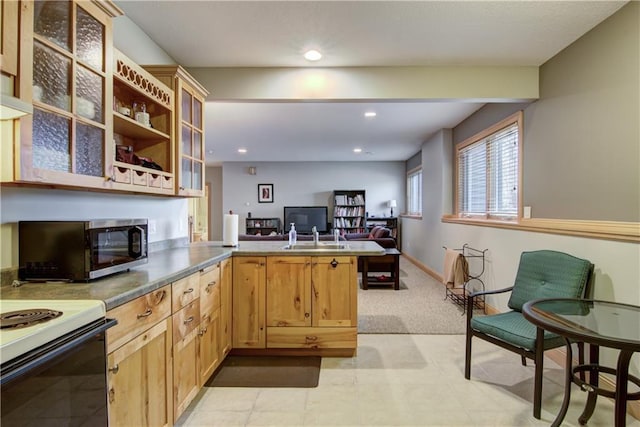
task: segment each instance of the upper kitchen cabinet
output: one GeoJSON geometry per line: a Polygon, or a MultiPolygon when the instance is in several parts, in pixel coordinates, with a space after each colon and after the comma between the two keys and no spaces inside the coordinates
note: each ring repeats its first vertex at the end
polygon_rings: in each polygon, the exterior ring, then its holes
{"type": "Polygon", "coordinates": [[[116,49],[114,49],[113,92],[113,114],[115,153],[112,179],[114,189],[170,195],[175,195],[174,160],[174,142],[172,138],[174,122],[174,92],[170,88],[116,49]]]}
{"type": "Polygon", "coordinates": [[[175,95],[175,105],[174,109],[175,115],[174,138],[176,149],[176,194],[182,196],[200,197],[204,196],[205,153],[204,148],[204,109],[205,101],[208,91],[180,66],[176,65],[168,66],[160,66],[150,65],[143,67],[172,89],[175,95]]]}
{"type": "Polygon", "coordinates": [[[18,25],[19,21],[19,9],[20,3],[16,1],[7,1],[3,0],[0,4],[0,21],[2,24],[0,31],[0,70],[4,73],[11,76],[16,76],[18,68],[18,51],[19,29],[18,25]]]}
{"type": "Polygon", "coordinates": [[[112,70],[112,18],[123,13],[111,1],[36,1],[21,3],[20,24],[21,34],[19,86],[21,96],[33,101],[33,115],[22,119],[20,123],[20,143],[15,145],[14,166],[14,181],[20,181],[99,189],[109,188],[114,155],[113,132],[113,117],[110,110],[113,99],[112,70]]]}

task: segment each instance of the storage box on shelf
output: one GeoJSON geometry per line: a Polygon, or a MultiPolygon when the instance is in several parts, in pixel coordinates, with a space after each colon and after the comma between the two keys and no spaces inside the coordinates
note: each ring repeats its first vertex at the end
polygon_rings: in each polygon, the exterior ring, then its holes
{"type": "Polygon", "coordinates": [[[122,53],[114,49],[114,99],[113,104],[114,140],[117,145],[128,148],[131,153],[126,159],[118,158],[114,162],[112,178],[114,182],[114,188],[131,191],[173,195],[175,180],[174,142],[172,138],[174,121],[174,94],[172,90],[122,53]]]}

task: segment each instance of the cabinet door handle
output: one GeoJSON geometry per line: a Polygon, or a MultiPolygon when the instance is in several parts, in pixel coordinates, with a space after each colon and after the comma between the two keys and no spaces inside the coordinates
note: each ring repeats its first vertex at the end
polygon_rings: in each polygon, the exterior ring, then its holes
{"type": "Polygon", "coordinates": [[[306,341],[317,341],[317,336],[307,336],[305,337],[306,341]]]}
{"type": "Polygon", "coordinates": [[[119,366],[120,365],[116,364],[114,366],[109,368],[108,371],[113,373],[116,374],[117,374],[119,370],[119,366]]]}
{"type": "Polygon", "coordinates": [[[184,294],[188,294],[193,292],[194,290],[194,288],[190,288],[186,290],[182,293],[184,294]]]}
{"type": "Polygon", "coordinates": [[[165,290],[161,290],[163,291],[160,291],[155,294],[156,298],[156,305],[163,301],[166,295],[166,291],[165,290]]]}
{"type": "Polygon", "coordinates": [[[109,397],[109,403],[113,403],[115,400],[115,390],[112,388],[110,388],[108,393],[109,397]]]}
{"type": "Polygon", "coordinates": [[[137,318],[140,319],[148,317],[152,314],[152,309],[148,308],[147,309],[144,313],[140,314],[137,315],[137,318]]]}
{"type": "Polygon", "coordinates": [[[331,266],[335,269],[338,265],[338,261],[334,258],[331,262],[331,266]]]}
{"type": "Polygon", "coordinates": [[[186,324],[187,324],[193,321],[194,319],[194,317],[192,316],[188,317],[190,318],[185,319],[183,323],[186,324]]]}
{"type": "Polygon", "coordinates": [[[205,289],[207,293],[210,293],[211,291],[211,289],[209,289],[217,283],[214,281],[208,283],[205,289]]]}
{"type": "Polygon", "coordinates": [[[306,318],[310,317],[310,313],[306,312],[305,314],[305,318],[306,318]]]}
{"type": "Polygon", "coordinates": [[[207,331],[207,327],[205,327],[201,329],[198,335],[201,336],[203,336],[207,331]]]}

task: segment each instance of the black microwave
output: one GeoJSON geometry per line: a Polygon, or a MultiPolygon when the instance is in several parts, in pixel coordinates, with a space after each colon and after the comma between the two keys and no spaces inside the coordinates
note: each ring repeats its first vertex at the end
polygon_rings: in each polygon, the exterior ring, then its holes
{"type": "Polygon", "coordinates": [[[122,271],[146,263],[148,259],[148,219],[104,219],[84,221],[22,221],[18,222],[19,240],[19,279],[24,280],[49,280],[86,281],[122,271]]]}

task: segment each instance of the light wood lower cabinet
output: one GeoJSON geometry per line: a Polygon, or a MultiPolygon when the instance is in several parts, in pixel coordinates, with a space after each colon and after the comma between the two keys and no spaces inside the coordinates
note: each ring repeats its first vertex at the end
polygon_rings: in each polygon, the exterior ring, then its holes
{"type": "Polygon", "coordinates": [[[110,426],[169,426],[173,425],[172,398],[172,349],[171,302],[171,290],[169,285],[109,311],[106,317],[118,320],[118,324],[107,331],[108,365],[108,413],[110,426]]]}
{"type": "Polygon", "coordinates": [[[220,264],[218,263],[205,269],[200,272],[200,311],[201,315],[198,334],[198,356],[199,387],[203,386],[221,362],[220,333],[220,264]]]}
{"type": "Polygon", "coordinates": [[[266,257],[249,256],[247,257],[233,257],[233,308],[232,312],[233,320],[232,324],[233,342],[233,348],[245,349],[249,348],[262,349],[266,348],[265,311],[266,257]]]}
{"type": "Polygon", "coordinates": [[[233,348],[278,349],[343,349],[356,351],[357,342],[357,258],[348,256],[271,256],[267,257],[233,257],[233,348]],[[261,326],[266,324],[266,330],[261,326]]]}
{"type": "Polygon", "coordinates": [[[232,262],[230,258],[227,258],[220,263],[220,336],[219,342],[221,359],[223,360],[232,348],[232,282],[233,278],[232,273],[232,262]]]}
{"type": "Polygon", "coordinates": [[[318,256],[310,257],[289,256],[285,257],[269,257],[267,261],[267,307],[266,311],[267,325],[267,348],[332,349],[355,349],[357,345],[357,267],[356,258],[347,256],[329,257],[318,256]]]}
{"type": "Polygon", "coordinates": [[[173,313],[172,317],[173,333],[173,395],[174,423],[178,419],[194,398],[199,390],[199,373],[197,368],[198,350],[198,327],[200,319],[200,295],[199,274],[195,273],[172,284],[172,299],[173,313]]]}

